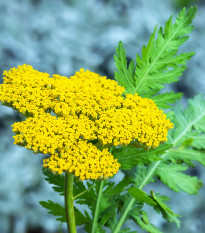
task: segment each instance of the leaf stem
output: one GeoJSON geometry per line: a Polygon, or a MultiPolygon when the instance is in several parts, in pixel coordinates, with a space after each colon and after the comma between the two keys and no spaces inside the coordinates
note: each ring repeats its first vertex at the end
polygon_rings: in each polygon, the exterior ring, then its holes
{"type": "Polygon", "coordinates": [[[76,229],[75,218],[73,199],[73,174],[66,172],[65,173],[65,209],[66,213],[67,227],[68,233],[77,233],[76,229]]]}
{"type": "Polygon", "coordinates": [[[72,199],[76,200],[75,199],[87,192],[92,188],[94,187],[94,183],[93,185],[89,187],[89,188],[84,191],[80,193],[73,197],[75,198],[72,199]]]}
{"type": "Polygon", "coordinates": [[[97,233],[96,229],[97,225],[98,218],[99,214],[100,200],[101,200],[102,192],[104,184],[104,183],[103,179],[101,182],[100,180],[100,184],[98,190],[97,202],[96,203],[94,216],[92,225],[92,229],[91,233],[97,233]]]}

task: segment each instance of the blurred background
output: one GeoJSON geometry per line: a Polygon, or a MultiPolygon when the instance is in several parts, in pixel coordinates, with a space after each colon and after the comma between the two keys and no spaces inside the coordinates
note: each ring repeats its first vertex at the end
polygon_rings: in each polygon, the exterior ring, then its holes
{"type": "MultiPolygon", "coordinates": [[[[198,5],[198,13],[194,23],[195,27],[188,42],[182,47],[180,51],[195,51],[196,55],[189,61],[187,69],[180,81],[166,88],[184,93],[183,101],[199,93],[205,93],[205,0],[175,0],[83,0],[0,0],[0,72],[25,63],[32,65],[35,69],[52,74],[56,73],[66,76],[72,75],[81,68],[85,68],[103,75],[113,78],[115,68],[113,57],[118,41],[122,40],[126,48],[128,57],[135,58],[136,52],[140,54],[142,46],[147,42],[156,24],[163,26],[165,22],[172,14],[176,15],[183,6],[198,5]]],[[[19,121],[20,117],[9,108],[4,106],[0,106],[0,229],[0,233],[52,233],[59,232],[58,225],[54,217],[48,215],[46,211],[37,202],[50,199],[55,201],[60,200],[45,181],[41,172],[43,156],[33,154],[24,148],[13,145],[11,126],[14,122],[19,121]]],[[[156,215],[151,211],[150,220],[157,226],[167,233],[179,232],[184,233],[205,233],[205,204],[204,200],[205,188],[202,188],[198,196],[190,196],[184,193],[176,194],[159,184],[157,192],[170,196],[172,200],[170,204],[176,213],[182,215],[182,225],[180,230],[173,224],[166,224],[160,215],[156,215]]],[[[198,165],[192,171],[192,175],[198,175],[205,183],[205,168],[198,165]]],[[[129,221],[126,225],[139,232],[144,232],[129,221]]],[[[0,83],[4,82],[1,74],[0,83]]],[[[65,232],[64,224],[61,231],[65,232]]],[[[84,232],[81,227],[78,232],[84,232]]]]}

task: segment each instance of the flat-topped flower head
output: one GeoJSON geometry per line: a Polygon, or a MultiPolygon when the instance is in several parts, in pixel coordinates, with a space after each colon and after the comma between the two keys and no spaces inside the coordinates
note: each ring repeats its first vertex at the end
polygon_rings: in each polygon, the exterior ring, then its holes
{"type": "Polygon", "coordinates": [[[31,66],[24,65],[4,72],[4,82],[0,87],[0,100],[2,104],[9,106],[18,111],[28,119],[21,122],[14,123],[13,127],[15,144],[26,147],[36,153],[50,154],[50,158],[44,159],[44,167],[48,168],[55,173],[60,174],[64,172],[70,172],[82,180],[87,179],[102,179],[110,177],[117,173],[120,165],[107,148],[114,146],[125,146],[133,142],[138,142],[138,146],[142,145],[146,148],[153,148],[157,147],[166,140],[168,131],[173,125],[163,112],[157,108],[156,104],[152,100],[140,97],[136,94],[123,95],[125,90],[116,81],[108,79],[90,71],[82,69],[69,78],[55,74],[51,78],[48,73],[43,73],[33,69],[31,66]]]}
{"type": "Polygon", "coordinates": [[[54,101],[52,108],[54,112],[58,115],[65,116],[70,114],[73,115],[83,115],[91,117],[93,119],[97,119],[101,113],[108,109],[112,107],[116,108],[121,107],[122,93],[124,92],[124,88],[118,85],[117,81],[107,79],[106,77],[102,77],[95,73],[88,71],[84,71],[84,69],[79,69],[81,70],[74,75],[69,78],[58,75],[53,75],[55,81],[53,83],[52,87],[52,91],[54,96],[58,96],[58,100],[54,101]]]}

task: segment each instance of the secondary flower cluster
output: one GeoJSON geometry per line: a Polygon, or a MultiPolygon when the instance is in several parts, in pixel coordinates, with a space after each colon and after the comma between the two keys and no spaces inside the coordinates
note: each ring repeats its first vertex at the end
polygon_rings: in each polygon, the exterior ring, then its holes
{"type": "Polygon", "coordinates": [[[4,82],[0,87],[0,100],[2,104],[9,106],[21,113],[27,118],[25,121],[14,123],[13,128],[15,141],[14,143],[32,150],[36,153],[50,154],[50,158],[44,159],[44,166],[59,174],[65,171],[71,172],[82,179],[100,179],[110,177],[117,173],[120,165],[113,157],[105,147],[114,146],[126,145],[131,142],[136,141],[148,148],[155,148],[161,143],[167,140],[167,136],[168,130],[174,126],[163,112],[157,108],[156,104],[152,100],[131,94],[123,96],[124,88],[118,85],[116,81],[108,79],[90,71],[85,71],[82,69],[69,78],[58,75],[49,76],[49,74],[40,72],[28,65],[24,65],[4,72],[4,82]]]}

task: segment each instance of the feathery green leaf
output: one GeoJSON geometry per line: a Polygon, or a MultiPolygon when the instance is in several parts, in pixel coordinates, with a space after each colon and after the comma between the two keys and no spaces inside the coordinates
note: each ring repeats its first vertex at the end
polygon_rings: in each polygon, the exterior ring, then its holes
{"type": "Polygon", "coordinates": [[[146,149],[132,147],[132,145],[130,145],[126,147],[114,148],[112,149],[112,153],[118,160],[118,161],[121,165],[121,169],[130,169],[135,166],[141,164],[145,164],[147,165],[155,161],[161,160],[160,159],[159,155],[162,154],[168,149],[173,146],[170,144],[164,144],[162,145],[161,145],[155,149],[149,150],[144,150],[146,149]]]}
{"type": "Polygon", "coordinates": [[[173,164],[169,165],[162,163],[160,163],[156,170],[156,175],[158,175],[163,183],[167,185],[169,187],[176,192],[178,192],[181,190],[189,194],[198,194],[198,190],[201,188],[202,184],[201,180],[198,180],[197,177],[192,177],[181,172],[183,172],[188,169],[186,168],[188,167],[178,164],[173,164]]]}
{"type": "Polygon", "coordinates": [[[104,195],[114,195],[122,193],[128,185],[130,185],[132,181],[132,178],[131,177],[127,177],[125,176],[114,188],[113,185],[114,187],[114,182],[106,182],[107,187],[103,192],[104,195]]]}
{"type": "Polygon", "coordinates": [[[136,187],[137,187],[139,188],[141,184],[142,184],[145,179],[147,175],[147,167],[144,165],[138,165],[137,168],[137,170],[135,174],[133,179],[136,185],[136,187]]]}
{"type": "Polygon", "coordinates": [[[130,214],[132,218],[141,228],[147,232],[152,233],[162,233],[159,229],[149,222],[148,213],[147,215],[146,211],[142,210],[138,212],[134,211],[136,212],[131,212],[130,214]]]}
{"type": "Polygon", "coordinates": [[[155,103],[156,103],[158,108],[163,109],[161,108],[165,109],[170,108],[170,104],[172,104],[176,102],[177,100],[181,98],[183,94],[181,93],[174,93],[173,91],[171,92],[164,92],[166,93],[156,95],[152,97],[152,101],[153,99],[155,103]]]}
{"type": "Polygon", "coordinates": [[[175,162],[175,159],[179,159],[183,161],[190,166],[192,166],[192,161],[196,161],[200,163],[204,166],[205,166],[205,153],[201,151],[199,151],[192,149],[188,148],[190,149],[182,149],[184,150],[176,149],[171,149],[168,154],[169,158],[174,159],[175,162]]]}
{"type": "MultiPolygon", "coordinates": [[[[205,149],[205,134],[200,134],[196,132],[192,132],[192,135],[187,137],[191,137],[192,140],[193,138],[192,146],[195,148],[200,150],[201,149],[205,149]]],[[[205,155],[204,156],[205,158],[205,155]]]]}
{"type": "Polygon", "coordinates": [[[137,148],[133,148],[128,146],[129,147],[125,147],[117,148],[113,149],[112,153],[118,160],[118,161],[121,165],[121,169],[130,169],[135,166],[139,164],[150,164],[151,162],[160,160],[160,158],[155,155],[152,151],[149,151],[137,148]]]}
{"type": "Polygon", "coordinates": [[[172,17],[166,22],[164,32],[162,28],[158,29],[157,38],[155,41],[156,28],[151,36],[149,41],[146,47],[144,45],[142,52],[142,58],[139,56],[137,56],[137,64],[134,77],[135,85],[133,93],[137,93],[141,95],[145,92],[147,92],[151,89],[159,89],[163,88],[165,83],[169,83],[177,81],[177,77],[181,76],[186,67],[186,61],[190,59],[195,53],[183,53],[179,55],[176,55],[180,46],[188,39],[187,33],[188,35],[194,27],[191,24],[194,17],[195,17],[197,8],[195,7],[190,7],[187,12],[185,8],[179,13],[174,24],[172,21],[172,17]]]}
{"type": "Polygon", "coordinates": [[[120,41],[117,48],[116,49],[116,55],[114,55],[115,64],[118,71],[119,72],[115,71],[115,79],[123,86],[124,86],[127,92],[132,92],[134,85],[133,75],[134,71],[134,60],[131,61],[128,68],[127,64],[126,53],[124,48],[122,42],[120,41]]]}
{"type": "Polygon", "coordinates": [[[148,195],[148,194],[141,190],[135,187],[132,187],[128,189],[128,191],[135,199],[141,203],[145,203],[152,206],[156,205],[156,204],[148,195]]]}
{"type": "Polygon", "coordinates": [[[159,108],[169,108],[169,105],[176,102],[181,97],[181,93],[174,93],[172,92],[156,95],[160,89],[164,87],[164,84],[178,81],[178,77],[181,76],[186,67],[186,63],[194,54],[194,52],[177,54],[179,47],[190,37],[186,36],[193,30],[192,22],[196,14],[197,8],[195,7],[190,7],[187,11],[185,7],[177,16],[175,22],[172,22],[172,17],[166,22],[164,30],[160,27],[158,31],[156,26],[153,33],[151,35],[147,46],[143,46],[141,58],[138,54],[136,60],[137,63],[136,68],[133,60],[127,65],[126,53],[121,40],[116,49],[116,54],[114,57],[117,70],[115,73],[115,78],[121,85],[125,87],[125,93],[137,93],[142,96],[152,98],[155,100],[159,108]]]}
{"type": "Polygon", "coordinates": [[[158,204],[154,206],[154,208],[156,211],[161,213],[163,217],[164,218],[168,221],[171,222],[175,222],[178,228],[179,226],[180,228],[180,219],[179,221],[178,217],[182,217],[181,216],[174,213],[171,209],[165,202],[165,201],[169,201],[169,198],[166,196],[159,196],[158,194],[154,194],[153,190],[152,192],[151,190],[151,195],[153,199],[153,200],[158,204]]]}
{"type": "Polygon", "coordinates": [[[176,117],[172,120],[175,126],[175,129],[170,131],[170,137],[172,142],[174,141],[175,146],[179,145],[183,142],[188,139],[193,139],[193,145],[197,146],[198,144],[202,146],[202,148],[205,148],[205,146],[202,145],[205,131],[205,101],[202,94],[198,94],[200,95],[196,95],[193,99],[188,100],[188,105],[186,109],[184,110],[181,104],[176,105],[173,109],[177,117],[176,117]]]}
{"type": "Polygon", "coordinates": [[[75,219],[76,225],[84,225],[85,223],[85,228],[86,230],[90,229],[90,225],[92,221],[90,217],[86,211],[85,210],[86,215],[85,215],[76,208],[74,206],[75,211],[74,209],[75,213],[75,219]]]}
{"type": "Polygon", "coordinates": [[[46,168],[44,168],[42,169],[44,176],[45,174],[45,180],[49,183],[53,185],[52,187],[54,190],[55,191],[60,193],[60,195],[64,195],[64,184],[65,180],[64,175],[55,175],[46,168]]]}
{"type": "Polygon", "coordinates": [[[58,217],[55,219],[61,222],[66,222],[66,215],[65,208],[61,206],[61,205],[50,200],[46,201],[48,202],[44,201],[40,201],[41,206],[47,209],[49,214],[51,214],[55,216],[56,217],[58,217]]]}

